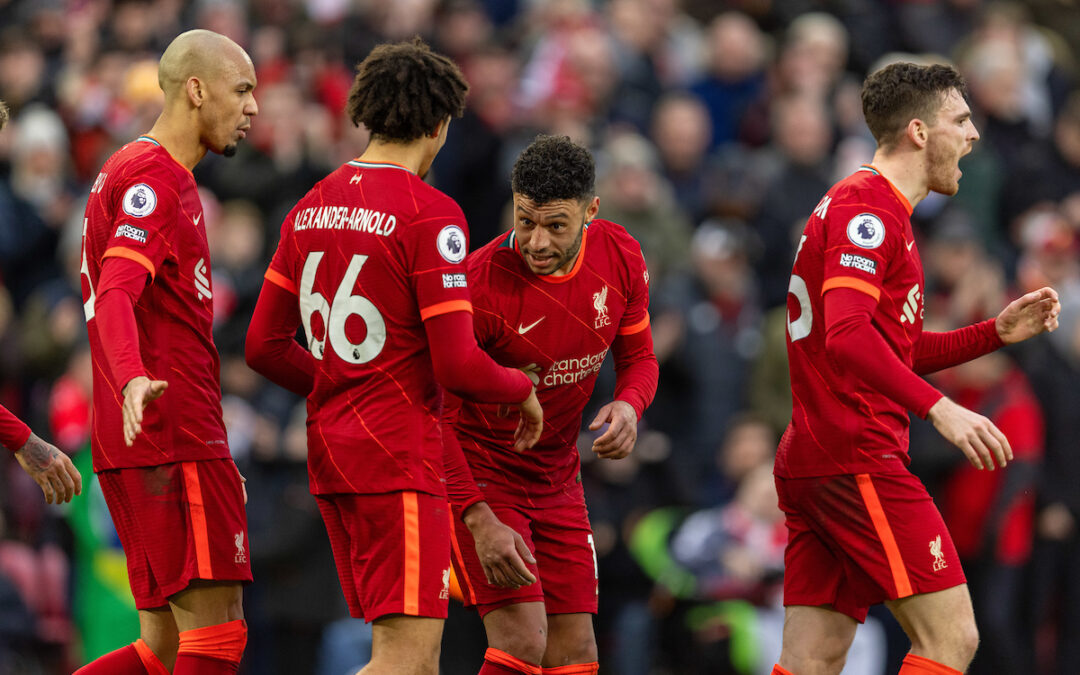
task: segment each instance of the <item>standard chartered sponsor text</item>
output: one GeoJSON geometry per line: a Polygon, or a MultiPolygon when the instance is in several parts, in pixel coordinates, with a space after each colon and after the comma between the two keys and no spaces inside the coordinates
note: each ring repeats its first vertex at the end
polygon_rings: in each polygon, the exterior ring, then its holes
{"type": "Polygon", "coordinates": [[[294,231],[301,231],[309,229],[350,230],[388,236],[393,232],[396,226],[396,219],[394,215],[362,207],[334,206],[323,206],[304,209],[296,217],[294,223],[294,231]]]}
{"type": "Polygon", "coordinates": [[[543,384],[549,387],[575,383],[584,379],[598,371],[609,349],[604,349],[603,351],[583,357],[573,357],[555,362],[544,376],[543,384]]]}

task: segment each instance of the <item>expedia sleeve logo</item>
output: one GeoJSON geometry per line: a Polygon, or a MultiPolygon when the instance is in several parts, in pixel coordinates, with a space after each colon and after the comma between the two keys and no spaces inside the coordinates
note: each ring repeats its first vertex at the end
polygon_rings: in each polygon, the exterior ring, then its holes
{"type": "Polygon", "coordinates": [[[456,225],[446,225],[439,233],[437,239],[437,248],[441,256],[450,263],[460,263],[466,257],[466,238],[462,229],[456,225]]]}
{"type": "Polygon", "coordinates": [[[119,226],[114,236],[118,238],[122,237],[131,239],[141,244],[145,244],[147,240],[147,230],[132,226],[132,225],[126,223],[119,226]]]}
{"type": "Polygon", "coordinates": [[[876,215],[868,213],[862,213],[851,219],[847,226],[847,236],[852,243],[864,249],[875,249],[883,242],[885,235],[885,228],[883,222],[876,215]]]}
{"type": "Polygon", "coordinates": [[[156,194],[151,187],[144,183],[140,183],[129,188],[124,195],[122,205],[124,212],[133,217],[142,218],[154,212],[157,202],[156,194]]]}

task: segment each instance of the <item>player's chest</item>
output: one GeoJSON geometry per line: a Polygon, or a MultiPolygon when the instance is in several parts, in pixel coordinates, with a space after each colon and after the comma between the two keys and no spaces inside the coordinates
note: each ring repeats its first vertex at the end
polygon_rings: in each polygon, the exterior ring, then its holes
{"type": "Polygon", "coordinates": [[[922,262],[914,239],[909,230],[905,237],[905,248],[889,267],[883,286],[883,292],[891,302],[879,303],[879,312],[885,312],[887,316],[899,329],[916,336],[921,330],[924,316],[925,284],[922,262]]]}
{"type": "Polygon", "coordinates": [[[621,288],[605,281],[576,278],[564,284],[539,282],[517,284],[510,291],[493,299],[486,297],[480,300],[483,311],[488,312],[488,325],[496,327],[489,343],[490,350],[502,364],[522,366],[532,364],[545,371],[558,370],[561,364],[574,364],[575,368],[598,366],[614,339],[626,308],[626,295],[621,288]]]}

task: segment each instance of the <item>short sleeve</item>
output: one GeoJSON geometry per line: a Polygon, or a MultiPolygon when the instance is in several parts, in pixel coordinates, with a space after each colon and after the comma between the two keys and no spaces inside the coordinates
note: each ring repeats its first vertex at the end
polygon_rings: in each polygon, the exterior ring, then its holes
{"type": "Polygon", "coordinates": [[[146,163],[119,179],[112,187],[116,206],[108,240],[102,258],[121,257],[130,259],[144,267],[154,278],[161,264],[172,254],[180,206],[179,188],[175,174],[167,168],[150,163],[146,163]]]}
{"type": "Polygon", "coordinates": [[[649,301],[649,272],[640,245],[635,240],[629,239],[631,251],[627,253],[629,283],[626,309],[618,329],[618,335],[632,335],[648,328],[650,324],[648,309],[649,301]]]}
{"type": "Polygon", "coordinates": [[[401,239],[405,261],[422,319],[454,311],[472,311],[467,279],[465,261],[468,250],[468,229],[463,213],[458,205],[448,197],[434,201],[422,209],[408,226],[401,239]]]}
{"type": "Polygon", "coordinates": [[[868,294],[876,300],[880,299],[885,275],[889,263],[904,245],[904,226],[889,209],[864,203],[847,203],[839,204],[834,202],[830,208],[824,224],[825,236],[822,294],[834,288],[850,288],[868,294]]]}

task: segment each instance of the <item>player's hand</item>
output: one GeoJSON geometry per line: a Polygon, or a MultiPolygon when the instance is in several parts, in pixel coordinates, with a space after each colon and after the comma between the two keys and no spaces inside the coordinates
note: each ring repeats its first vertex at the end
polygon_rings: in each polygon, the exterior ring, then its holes
{"type": "Polygon", "coordinates": [[[470,506],[465,514],[464,520],[474,539],[477,555],[485,574],[488,583],[496,586],[515,589],[535,582],[535,577],[528,568],[527,564],[535,564],[535,560],[520,534],[500,521],[485,501],[470,506]]]}
{"type": "Polygon", "coordinates": [[[621,459],[630,454],[636,442],[638,418],[632,406],[624,401],[616,400],[602,407],[588,428],[594,431],[600,428],[605,424],[609,425],[605,432],[593,441],[592,451],[600,458],[613,459],[621,459]]]}
{"type": "Polygon", "coordinates": [[[246,505],[248,502],[248,494],[246,488],[246,477],[243,476],[238,467],[236,467],[242,490],[243,498],[243,503],[246,505]]]}
{"type": "Polygon", "coordinates": [[[1014,457],[1007,438],[990,420],[957,404],[946,397],[942,397],[929,411],[928,418],[943,437],[961,449],[968,461],[976,468],[994,470],[996,464],[1003,467],[1014,457]]]}
{"type": "Polygon", "coordinates": [[[161,396],[168,386],[167,381],[157,380],[151,380],[145,376],[139,376],[130,380],[125,386],[123,390],[124,399],[122,409],[124,438],[126,446],[131,447],[137,435],[142,432],[143,411],[148,404],[161,396]]]}
{"type": "Polygon", "coordinates": [[[1053,288],[1045,287],[1038,290],[1028,293],[1012,302],[999,314],[995,323],[996,332],[1004,344],[1012,344],[1028,339],[1043,332],[1053,332],[1058,326],[1058,319],[1061,308],[1057,293],[1053,288]]]}
{"type": "Polygon", "coordinates": [[[82,476],[74,466],[69,457],[54,446],[31,434],[28,440],[14,455],[21,466],[41,488],[47,503],[56,504],[63,502],[70,502],[73,496],[82,494],[82,476]]]}
{"type": "Polygon", "coordinates": [[[520,413],[520,420],[514,438],[514,449],[518,452],[522,452],[531,447],[539,440],[543,429],[543,411],[536,394],[535,386],[527,399],[518,406],[520,413]]]}

